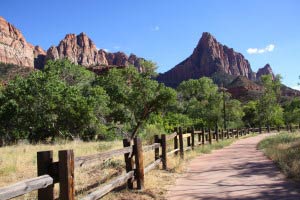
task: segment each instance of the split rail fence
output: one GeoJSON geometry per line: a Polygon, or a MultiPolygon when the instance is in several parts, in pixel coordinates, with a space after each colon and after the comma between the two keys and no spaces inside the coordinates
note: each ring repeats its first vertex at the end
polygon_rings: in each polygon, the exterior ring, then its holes
{"type": "Polygon", "coordinates": [[[136,181],[136,189],[140,190],[144,188],[145,174],[162,164],[162,169],[166,170],[168,167],[168,156],[173,155],[178,155],[184,159],[184,152],[188,150],[192,150],[196,147],[231,138],[235,138],[252,133],[258,133],[284,130],[291,131],[294,129],[299,129],[299,126],[294,127],[290,126],[284,127],[271,127],[249,128],[222,130],[212,130],[203,128],[199,131],[192,129],[185,131],[180,127],[173,133],[169,135],[162,134],[161,136],[155,135],[153,145],[143,146],[141,138],[134,138],[134,141],[123,140],[123,144],[124,148],[97,154],[79,157],[74,157],[73,150],[63,150],[58,152],[59,161],[53,162],[53,151],[45,151],[37,152],[37,177],[25,180],[6,187],[0,188],[0,200],[5,200],[14,198],[28,193],[37,190],[37,200],[54,200],[54,185],[59,183],[59,195],[58,199],[63,200],[75,200],[74,168],[78,168],[96,161],[104,161],[113,157],[124,155],[125,166],[126,173],[114,179],[97,190],[90,193],[81,199],[88,200],[92,200],[99,199],[116,188],[127,184],[128,189],[134,189],[134,181],[136,181]],[[144,166],[143,152],[154,151],[154,160],[151,164],[144,166]],[[167,152],[167,142],[173,139],[173,150],[167,152]]]}

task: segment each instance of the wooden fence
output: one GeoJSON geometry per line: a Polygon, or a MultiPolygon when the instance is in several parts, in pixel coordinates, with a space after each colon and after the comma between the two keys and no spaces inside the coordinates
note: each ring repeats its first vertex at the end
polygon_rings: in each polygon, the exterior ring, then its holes
{"type": "Polygon", "coordinates": [[[123,155],[126,168],[126,173],[116,178],[95,191],[90,193],[82,199],[87,200],[92,200],[99,199],[114,189],[126,184],[129,189],[134,189],[133,184],[136,180],[137,189],[144,189],[144,184],[145,174],[154,169],[161,164],[164,170],[168,168],[168,156],[179,154],[181,158],[184,158],[184,152],[188,150],[192,150],[198,146],[209,144],[231,138],[235,138],[252,133],[258,133],[284,130],[291,131],[295,129],[299,129],[299,126],[294,127],[289,126],[285,127],[270,127],[250,128],[219,130],[202,129],[197,131],[192,128],[186,132],[180,127],[173,133],[169,135],[162,134],[161,136],[155,135],[153,145],[143,146],[140,138],[134,138],[134,141],[123,140],[123,144],[124,148],[98,154],[79,157],[74,157],[73,150],[63,150],[58,152],[59,161],[53,163],[53,151],[47,151],[37,152],[37,173],[38,177],[25,180],[6,187],[0,188],[0,200],[7,200],[33,191],[38,190],[38,200],[54,200],[54,184],[59,184],[59,200],[74,200],[75,198],[74,168],[79,168],[83,166],[94,162],[98,160],[103,161],[114,157],[123,155]],[[154,151],[154,161],[145,167],[144,162],[143,153],[149,151],[154,151]],[[173,149],[167,153],[167,142],[173,139],[173,149]]]}

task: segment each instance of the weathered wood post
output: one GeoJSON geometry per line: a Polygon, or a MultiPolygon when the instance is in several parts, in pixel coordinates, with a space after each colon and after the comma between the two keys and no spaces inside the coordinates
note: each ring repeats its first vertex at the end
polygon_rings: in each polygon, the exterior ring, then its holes
{"type": "Polygon", "coordinates": [[[270,133],[270,125],[268,123],[267,128],[267,132],[270,133]]]}
{"type": "Polygon", "coordinates": [[[167,143],[166,136],[167,135],[163,134],[161,136],[162,155],[162,165],[164,170],[168,169],[167,168],[167,143]]]}
{"type": "MultiPolygon", "coordinates": [[[[158,160],[159,158],[159,147],[157,148],[155,148],[154,152],[155,156],[154,154],[155,157],[155,160],[158,160]]],[[[161,143],[158,135],[154,135],[154,143],[161,143]]]]}
{"type": "Polygon", "coordinates": [[[226,135],[228,140],[230,138],[229,134],[229,130],[227,128],[226,131],[226,135]]]}
{"type": "Polygon", "coordinates": [[[218,143],[219,140],[219,132],[217,127],[216,126],[215,134],[215,138],[218,143]]]}
{"type": "Polygon", "coordinates": [[[59,199],[62,200],[74,200],[75,198],[74,171],[74,155],[73,150],[62,150],[58,152],[59,162],[59,199]]]}
{"type": "Polygon", "coordinates": [[[221,133],[221,137],[223,141],[224,139],[224,130],[222,128],[221,133]]]}
{"type": "Polygon", "coordinates": [[[277,132],[280,132],[280,126],[277,126],[277,132]]]}
{"type": "Polygon", "coordinates": [[[208,130],[208,136],[209,144],[212,144],[212,136],[210,128],[208,130]]]}
{"type": "Polygon", "coordinates": [[[263,133],[262,132],[262,128],[260,124],[259,129],[259,134],[263,133]]]}
{"type": "Polygon", "coordinates": [[[142,142],[140,138],[136,137],[135,139],[134,137],[134,151],[135,157],[136,175],[137,185],[137,189],[141,190],[144,189],[144,170],[143,157],[143,153],[142,142]]]}
{"type": "MultiPolygon", "coordinates": [[[[37,175],[40,176],[47,174],[51,176],[53,179],[52,175],[53,176],[50,171],[51,166],[52,168],[53,162],[53,151],[40,151],[42,152],[37,152],[37,175]]],[[[38,200],[54,200],[54,184],[52,184],[45,188],[43,188],[38,190],[38,200]]]]}
{"type": "Polygon", "coordinates": [[[195,132],[194,127],[192,127],[191,134],[191,143],[192,151],[194,149],[195,143],[195,132]]]}
{"type": "MultiPolygon", "coordinates": [[[[173,140],[174,142],[174,150],[177,149],[178,149],[178,128],[176,127],[174,131],[177,133],[173,140]]],[[[177,152],[176,150],[175,155],[178,155],[178,151],[177,152]]]]}
{"type": "Polygon", "coordinates": [[[180,156],[183,160],[184,156],[184,151],[183,142],[183,138],[182,127],[179,127],[179,148],[180,156]]]}
{"type": "MultiPolygon", "coordinates": [[[[127,173],[133,170],[134,163],[133,162],[133,156],[130,155],[134,155],[129,153],[125,153],[127,154],[124,154],[124,158],[126,167],[126,171],[127,173]]],[[[134,178],[132,178],[127,181],[127,185],[128,189],[133,189],[133,182],[134,178]]],[[[123,147],[127,147],[131,146],[131,144],[130,140],[126,139],[123,139],[123,147]]],[[[158,156],[159,158],[159,155],[158,156]]]]}
{"type": "Polygon", "coordinates": [[[203,146],[205,143],[205,130],[203,126],[202,128],[202,129],[201,133],[202,131],[201,136],[202,137],[201,140],[203,146]]]}

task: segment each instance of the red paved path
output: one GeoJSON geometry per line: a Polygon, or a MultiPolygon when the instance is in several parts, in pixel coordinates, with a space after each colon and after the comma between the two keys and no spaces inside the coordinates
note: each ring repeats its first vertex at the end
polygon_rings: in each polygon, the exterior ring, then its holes
{"type": "Polygon", "coordinates": [[[181,178],[177,179],[175,186],[170,186],[167,196],[167,200],[180,200],[203,199],[209,200],[232,199],[238,199],[242,200],[249,199],[277,199],[300,200],[300,188],[296,189],[294,183],[287,181],[272,162],[264,156],[262,152],[256,149],[256,144],[261,140],[268,135],[263,134],[258,136],[239,140],[230,146],[223,149],[214,151],[213,153],[200,156],[192,160],[189,165],[187,172],[181,178]]]}

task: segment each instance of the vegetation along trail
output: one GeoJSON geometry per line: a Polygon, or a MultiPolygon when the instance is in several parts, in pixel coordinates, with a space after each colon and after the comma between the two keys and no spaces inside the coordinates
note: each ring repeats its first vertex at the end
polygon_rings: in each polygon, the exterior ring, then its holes
{"type": "Polygon", "coordinates": [[[189,199],[275,199],[300,199],[300,194],[295,185],[284,177],[279,171],[272,161],[265,157],[263,153],[256,148],[258,142],[270,134],[263,134],[257,136],[239,140],[230,146],[223,149],[214,151],[212,154],[207,154],[196,158],[191,161],[186,172],[181,178],[177,179],[175,186],[170,187],[166,198],[170,200],[189,199]]]}

